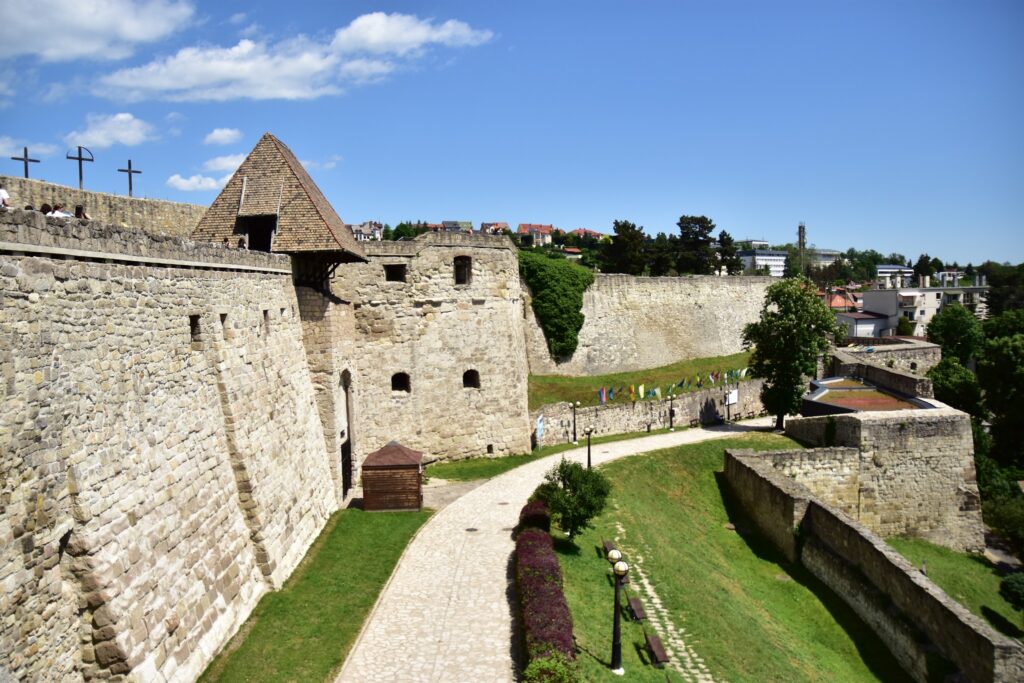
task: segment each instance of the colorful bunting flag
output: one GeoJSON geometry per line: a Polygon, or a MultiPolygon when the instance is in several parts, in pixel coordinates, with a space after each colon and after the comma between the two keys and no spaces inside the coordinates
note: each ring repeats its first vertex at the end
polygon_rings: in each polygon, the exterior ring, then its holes
{"type": "Polygon", "coordinates": [[[638,389],[638,393],[642,399],[646,398],[645,388],[645,384],[640,384],[638,389]]]}
{"type": "Polygon", "coordinates": [[[599,399],[601,404],[604,405],[607,401],[607,390],[604,386],[599,391],[599,399]]]}

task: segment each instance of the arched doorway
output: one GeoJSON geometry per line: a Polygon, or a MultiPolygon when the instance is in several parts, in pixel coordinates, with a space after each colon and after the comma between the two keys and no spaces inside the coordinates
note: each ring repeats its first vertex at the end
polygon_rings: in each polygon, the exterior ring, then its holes
{"type": "Polygon", "coordinates": [[[351,376],[350,371],[346,370],[341,373],[340,382],[344,398],[344,407],[346,422],[346,429],[339,434],[341,457],[341,467],[343,496],[347,496],[352,486],[353,473],[352,462],[353,432],[353,422],[351,376]]]}

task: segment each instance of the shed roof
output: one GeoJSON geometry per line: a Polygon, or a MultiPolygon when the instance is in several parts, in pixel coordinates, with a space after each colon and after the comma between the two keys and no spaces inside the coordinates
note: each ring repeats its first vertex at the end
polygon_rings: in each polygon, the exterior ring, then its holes
{"type": "Polygon", "coordinates": [[[195,228],[192,234],[193,239],[216,242],[237,239],[236,224],[238,216],[277,215],[277,227],[271,251],[290,253],[334,251],[344,251],[361,259],[365,258],[364,250],[290,149],[270,133],[265,133],[236,171],[195,228]]]}
{"type": "Polygon", "coordinates": [[[401,445],[396,441],[391,441],[385,446],[367,456],[361,467],[365,468],[407,466],[419,466],[422,462],[423,453],[401,445]]]}

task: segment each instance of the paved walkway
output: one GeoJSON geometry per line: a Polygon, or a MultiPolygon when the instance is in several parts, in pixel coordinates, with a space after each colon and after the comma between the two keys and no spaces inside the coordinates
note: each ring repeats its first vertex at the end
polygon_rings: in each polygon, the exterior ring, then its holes
{"type": "MultiPolygon", "coordinates": [[[[511,559],[514,548],[512,535],[521,507],[555,462],[561,457],[586,463],[586,446],[526,464],[492,479],[470,491],[434,515],[409,544],[363,628],[336,682],[369,683],[379,681],[442,681],[507,682],[515,679],[512,613],[514,597],[510,579],[511,559]]],[[[592,446],[592,461],[596,464],[653,450],[724,437],[756,427],[770,425],[772,418],[762,418],[738,424],[693,429],[592,446]]]]}

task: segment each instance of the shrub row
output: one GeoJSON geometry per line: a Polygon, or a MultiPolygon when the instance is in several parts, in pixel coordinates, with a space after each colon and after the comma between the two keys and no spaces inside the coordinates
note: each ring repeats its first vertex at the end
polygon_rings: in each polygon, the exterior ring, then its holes
{"type": "Polygon", "coordinates": [[[519,529],[516,541],[515,573],[528,665],[524,672],[524,682],[529,683],[570,683],[579,680],[574,662],[575,656],[572,619],[562,588],[562,576],[550,533],[550,516],[545,501],[537,499],[529,502],[521,511],[519,529]]]}
{"type": "Polygon", "coordinates": [[[540,529],[546,532],[550,532],[551,516],[546,501],[542,499],[535,499],[530,501],[522,508],[519,518],[519,531],[529,528],[535,528],[540,529]]]}

